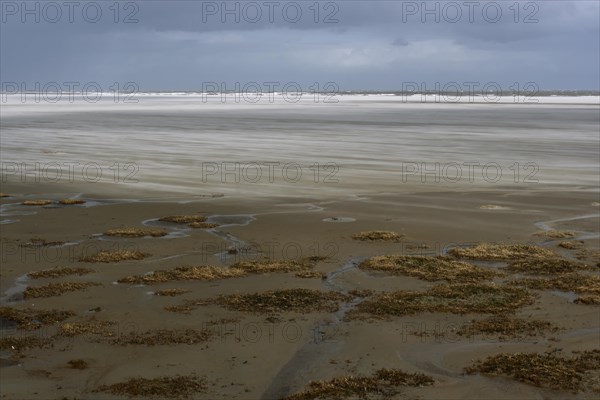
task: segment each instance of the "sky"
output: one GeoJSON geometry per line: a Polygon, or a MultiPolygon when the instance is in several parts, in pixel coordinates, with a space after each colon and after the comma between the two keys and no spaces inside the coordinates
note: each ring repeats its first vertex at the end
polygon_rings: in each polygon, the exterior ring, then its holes
{"type": "Polygon", "coordinates": [[[504,87],[533,85],[541,89],[600,89],[600,1],[429,1],[227,1],[77,1],[1,1],[0,50],[0,76],[2,83],[15,82],[31,90],[49,83],[84,85],[93,82],[105,88],[115,84],[123,86],[132,81],[141,90],[200,90],[216,83],[229,90],[258,83],[261,88],[293,85],[344,90],[399,90],[415,83],[428,90],[456,84],[463,88],[482,88],[494,83],[504,87]]]}

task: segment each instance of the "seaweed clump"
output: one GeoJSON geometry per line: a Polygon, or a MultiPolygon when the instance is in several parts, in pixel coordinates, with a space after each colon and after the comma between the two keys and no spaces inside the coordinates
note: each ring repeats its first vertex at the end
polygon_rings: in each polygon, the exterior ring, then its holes
{"type": "Polygon", "coordinates": [[[592,269],[594,268],[589,265],[564,259],[556,259],[552,258],[546,259],[530,258],[532,259],[524,259],[511,262],[505,269],[511,272],[518,272],[530,274],[541,274],[545,275],[566,273],[570,272],[574,272],[579,270],[592,269]]]}
{"type": "Polygon", "coordinates": [[[358,233],[351,235],[352,239],[362,241],[389,241],[396,242],[403,238],[404,235],[391,231],[366,231],[358,233]]]}
{"type": "Polygon", "coordinates": [[[152,346],[178,344],[186,344],[190,345],[205,342],[211,339],[213,333],[208,330],[182,329],[160,329],[156,330],[152,330],[141,333],[133,332],[126,335],[121,335],[117,338],[113,340],[113,344],[124,345],[141,345],[152,346]]]}
{"type": "Polygon", "coordinates": [[[31,206],[42,206],[51,204],[53,202],[50,200],[45,199],[41,199],[39,200],[28,200],[24,201],[21,203],[22,205],[31,206]]]}
{"type": "Polygon", "coordinates": [[[572,250],[579,249],[583,246],[583,242],[579,241],[562,241],[557,245],[560,247],[568,250],[572,250]]]}
{"type": "Polygon", "coordinates": [[[169,270],[158,270],[149,274],[141,275],[134,275],[125,277],[118,280],[119,283],[140,284],[153,284],[174,281],[190,280],[209,281],[245,276],[246,274],[243,270],[236,268],[228,268],[212,266],[186,266],[184,267],[179,267],[169,270]]]}
{"type": "Polygon", "coordinates": [[[199,229],[210,229],[214,228],[218,226],[218,224],[206,222],[207,217],[199,215],[173,215],[159,218],[159,221],[163,222],[167,222],[179,224],[184,224],[192,228],[199,229]]]}
{"type": "Polygon", "coordinates": [[[554,252],[548,249],[539,246],[523,244],[503,244],[481,243],[475,246],[463,248],[459,247],[450,249],[449,254],[459,258],[463,258],[489,260],[511,260],[527,258],[534,258],[553,257],[557,255],[554,252]]]}
{"type": "Polygon", "coordinates": [[[325,381],[314,381],[310,382],[307,388],[302,391],[284,398],[284,400],[303,400],[326,399],[359,398],[364,399],[374,395],[381,396],[387,398],[398,394],[401,387],[419,387],[432,385],[434,381],[430,376],[420,373],[408,373],[395,369],[379,369],[370,376],[348,376],[338,377],[325,381]]]}
{"type": "Polygon", "coordinates": [[[85,360],[79,359],[75,359],[68,361],[68,364],[71,369],[78,369],[80,370],[87,369],[89,365],[85,360]]]}
{"type": "Polygon", "coordinates": [[[501,274],[490,270],[467,263],[440,256],[435,257],[429,256],[403,255],[392,255],[388,256],[379,256],[373,257],[361,263],[358,268],[369,270],[374,270],[406,275],[429,281],[445,280],[456,282],[475,282],[490,279],[501,274]]]}
{"type": "Polygon", "coordinates": [[[266,260],[264,261],[244,261],[235,263],[230,267],[242,270],[249,273],[259,273],[282,272],[292,272],[312,269],[313,265],[309,260],[302,260],[298,261],[292,260],[266,260]]]}
{"type": "Polygon", "coordinates": [[[0,318],[16,323],[19,329],[30,330],[36,330],[43,326],[51,325],[65,320],[75,315],[72,311],[51,310],[19,309],[8,307],[0,307],[0,318]]]}
{"type": "MultiPolygon", "coordinates": [[[[541,354],[535,353],[503,353],[489,357],[484,361],[480,361],[464,370],[468,374],[480,373],[493,376],[507,376],[515,380],[536,386],[558,390],[566,390],[577,392],[589,389],[593,382],[589,373],[600,369],[600,350],[583,351],[579,355],[568,358],[558,356],[556,351],[541,354]]],[[[593,390],[599,390],[600,386],[596,386],[593,390]]]]}
{"type": "Polygon", "coordinates": [[[169,270],[158,270],[149,274],[141,275],[134,275],[121,278],[118,282],[122,283],[139,284],[153,284],[174,281],[191,280],[208,281],[240,277],[245,276],[250,273],[293,272],[309,272],[314,264],[313,258],[298,261],[290,260],[243,261],[232,264],[230,267],[206,266],[185,266],[179,267],[169,270]]]}
{"type": "Polygon", "coordinates": [[[107,236],[128,237],[146,237],[144,236],[159,237],[166,236],[168,232],[162,229],[152,228],[144,228],[128,227],[123,228],[117,228],[108,230],[102,234],[107,236]]]}
{"type": "Polygon", "coordinates": [[[578,304],[593,305],[600,305],[600,295],[581,295],[583,296],[577,296],[579,297],[573,301],[578,304]]]}
{"type": "Polygon", "coordinates": [[[117,324],[112,321],[106,321],[88,320],[90,321],[76,322],[70,322],[61,324],[58,329],[59,334],[64,336],[71,337],[87,334],[99,335],[105,337],[111,337],[115,336],[115,331],[111,327],[117,324]]]}
{"type": "Polygon", "coordinates": [[[61,246],[66,242],[62,241],[50,241],[40,238],[31,238],[29,242],[24,243],[19,246],[24,247],[31,248],[46,247],[61,246]]]}
{"type": "Polygon", "coordinates": [[[32,286],[27,287],[23,293],[25,299],[30,298],[35,298],[59,296],[68,292],[84,290],[93,286],[100,286],[100,283],[88,282],[63,282],[59,283],[52,283],[36,287],[32,286]]]}
{"type": "Polygon", "coordinates": [[[561,274],[546,278],[527,278],[509,282],[509,284],[518,285],[537,290],[546,290],[544,289],[556,290],[568,292],[585,293],[600,295],[600,276],[580,275],[582,274],[569,273],[571,274],[561,274]]]}
{"type": "Polygon", "coordinates": [[[79,259],[80,262],[99,263],[107,263],[123,261],[132,260],[142,260],[150,255],[139,251],[123,250],[117,250],[115,251],[101,251],[93,255],[83,257],[79,259]]]}
{"type": "Polygon", "coordinates": [[[482,320],[473,320],[468,324],[461,327],[456,333],[461,336],[472,337],[478,335],[500,335],[500,339],[511,338],[519,338],[540,336],[548,332],[556,332],[560,329],[547,321],[531,319],[516,318],[509,315],[494,315],[490,317],[482,320]]]}
{"type": "Polygon", "coordinates": [[[316,271],[300,271],[295,273],[295,276],[301,278],[316,278],[325,279],[327,275],[322,272],[316,271]]]}
{"type": "Polygon", "coordinates": [[[336,292],[326,292],[317,290],[305,289],[285,289],[281,290],[272,290],[263,292],[243,294],[221,295],[215,298],[188,301],[181,305],[166,307],[165,310],[176,312],[188,312],[192,310],[197,306],[211,305],[212,304],[221,306],[234,311],[261,313],[294,312],[304,313],[319,312],[334,312],[338,310],[340,302],[350,300],[351,296],[344,295],[336,292]]]}
{"type": "Polygon", "coordinates": [[[205,222],[207,218],[205,216],[195,215],[174,215],[170,216],[167,216],[159,218],[159,221],[166,222],[181,224],[188,224],[198,222],[205,222]]]}
{"type": "Polygon", "coordinates": [[[77,199],[63,199],[59,201],[59,204],[64,205],[76,205],[85,204],[86,202],[85,200],[77,199]]]}
{"type": "Polygon", "coordinates": [[[230,310],[250,312],[267,313],[284,312],[293,311],[303,313],[307,313],[320,311],[329,312],[334,312],[338,310],[340,302],[350,300],[349,296],[334,292],[325,292],[317,290],[303,289],[286,289],[282,290],[273,290],[259,293],[245,294],[221,295],[214,300],[214,304],[223,306],[230,310]]]}
{"type": "Polygon", "coordinates": [[[543,237],[551,239],[557,239],[572,238],[576,236],[575,232],[570,231],[552,230],[546,230],[544,231],[539,231],[535,233],[534,232],[534,236],[543,237]]]}
{"type": "Polygon", "coordinates": [[[154,295],[159,296],[167,296],[172,297],[177,296],[191,292],[191,290],[183,289],[179,288],[176,288],[172,289],[165,289],[154,292],[154,295]]]}
{"type": "Polygon", "coordinates": [[[149,379],[147,378],[132,378],[124,382],[117,383],[110,385],[104,385],[95,390],[97,392],[105,392],[117,395],[137,396],[146,398],[150,397],[169,398],[186,398],[196,393],[205,391],[207,387],[206,381],[194,375],[183,376],[179,375],[172,377],[167,376],[149,379]]]}
{"type": "Polygon", "coordinates": [[[386,292],[378,294],[366,299],[347,314],[347,319],[357,319],[366,317],[379,318],[388,318],[392,316],[403,316],[426,312],[441,312],[457,314],[477,313],[498,314],[512,312],[519,308],[533,303],[533,296],[527,290],[513,286],[488,284],[459,283],[437,285],[425,291],[406,291],[386,292]]]}
{"type": "Polygon", "coordinates": [[[95,272],[94,270],[85,268],[61,267],[57,267],[53,268],[39,271],[29,272],[27,275],[28,277],[33,279],[50,278],[56,278],[66,276],[77,275],[79,276],[95,272]]]}
{"type": "Polygon", "coordinates": [[[4,336],[0,337],[0,350],[10,350],[14,352],[19,353],[23,352],[23,351],[35,348],[43,348],[47,347],[51,345],[51,340],[47,338],[43,338],[38,336],[32,335],[26,336],[4,336]]]}

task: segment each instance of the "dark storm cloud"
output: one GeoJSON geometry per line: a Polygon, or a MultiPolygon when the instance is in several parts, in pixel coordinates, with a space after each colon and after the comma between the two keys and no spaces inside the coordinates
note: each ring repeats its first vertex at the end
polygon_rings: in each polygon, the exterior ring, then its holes
{"type": "Polygon", "coordinates": [[[403,82],[498,82],[507,87],[513,83],[533,81],[543,88],[576,88],[599,89],[600,10],[597,1],[549,1],[521,2],[515,9],[513,1],[481,2],[434,2],[368,1],[322,1],[316,10],[313,1],[281,2],[249,2],[153,1],[121,2],[117,14],[112,1],[99,1],[87,7],[87,16],[81,12],[86,3],[80,1],[70,22],[63,6],[63,15],[53,23],[47,20],[56,17],[51,7],[39,12],[40,22],[34,22],[35,12],[22,21],[23,6],[34,10],[34,2],[9,2],[2,0],[1,49],[1,81],[31,82],[68,81],[137,82],[141,89],[199,89],[205,81],[234,83],[256,81],[300,82],[303,86],[331,81],[337,82],[341,89],[399,89],[403,82]],[[94,6],[102,9],[102,16],[94,23],[94,6]],[[234,12],[222,14],[223,6],[234,12]],[[501,18],[495,11],[500,7],[501,18]]]}

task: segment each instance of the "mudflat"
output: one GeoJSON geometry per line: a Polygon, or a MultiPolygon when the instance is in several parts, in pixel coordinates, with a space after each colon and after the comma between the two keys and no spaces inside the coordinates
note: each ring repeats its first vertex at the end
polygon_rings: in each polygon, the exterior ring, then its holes
{"type": "Polygon", "coordinates": [[[260,198],[210,197],[180,201],[148,199],[119,200],[86,194],[58,193],[16,184],[3,186],[2,263],[2,388],[2,398],[82,398],[99,399],[137,397],[216,399],[337,398],[389,397],[446,399],[471,398],[594,398],[598,395],[599,277],[599,209],[596,192],[555,190],[434,191],[321,198],[260,198]],[[37,206],[22,203],[41,199],[50,201],[37,206]]]}

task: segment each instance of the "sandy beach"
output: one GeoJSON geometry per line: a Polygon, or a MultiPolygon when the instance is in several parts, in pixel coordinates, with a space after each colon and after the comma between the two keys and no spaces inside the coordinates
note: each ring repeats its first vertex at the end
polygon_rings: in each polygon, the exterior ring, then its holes
{"type": "Polygon", "coordinates": [[[2,1],[0,15],[0,400],[599,400],[600,388],[600,1],[557,1],[281,1],[2,1]]]}
{"type": "MultiPolygon", "coordinates": [[[[196,376],[202,383],[193,390],[172,396],[202,399],[274,399],[304,393],[305,398],[318,398],[305,391],[310,382],[348,376],[369,376],[381,369],[400,370],[409,374],[422,374],[432,380],[418,385],[400,385],[388,394],[393,398],[457,399],[462,398],[596,398],[599,372],[585,372],[580,386],[558,389],[543,379],[536,385],[506,373],[465,372],[478,361],[500,353],[552,353],[567,357],[598,349],[598,226],[600,215],[597,191],[554,190],[418,191],[329,198],[286,197],[264,198],[208,197],[184,201],[116,199],[112,196],[68,192],[54,185],[3,184],[2,257],[2,398],[78,398],[101,399],[126,398],[148,384],[131,384],[120,392],[107,386],[137,378],[196,376]],[[529,299],[520,304],[514,299],[496,311],[493,301],[478,312],[468,309],[476,299],[465,303],[466,310],[443,312],[427,310],[371,312],[367,306],[383,293],[426,291],[437,285],[512,286],[529,299]],[[517,257],[478,259],[451,252],[457,248],[473,248],[482,243],[529,245],[533,262],[562,259],[589,283],[586,288],[559,289],[526,287],[522,279],[564,277],[563,271],[538,273],[506,269],[517,257]],[[434,261],[433,275],[442,259],[474,265],[483,276],[430,277],[413,272],[378,271],[362,268],[371,257],[395,255],[434,261]],[[504,332],[477,330],[470,323],[498,316],[535,322],[540,329],[518,328],[504,332]],[[140,253],[140,259],[106,262],[89,262],[102,251],[140,253]],[[282,301],[265,303],[257,299],[244,308],[243,294],[286,292],[282,301]],[[9,314],[6,309],[31,311],[56,310],[72,313],[55,319],[9,314]],[[118,237],[105,234],[115,228],[147,229],[158,236],[118,237]],[[208,225],[196,227],[158,219],[171,215],[192,216],[208,225]],[[364,240],[358,234],[375,231],[395,232],[393,240],[364,240]],[[297,289],[307,289],[310,296],[324,293],[334,297],[293,302],[297,289]],[[45,205],[22,205],[26,200],[51,200],[45,205]],[[82,204],[59,204],[65,197],[83,200],[82,204]],[[216,276],[203,275],[202,266],[213,266],[216,276]],[[65,291],[47,286],[63,282],[71,285],[65,291]],[[595,296],[596,303],[584,304],[576,299],[595,296]],[[241,271],[238,276],[217,275],[233,269],[241,271]],[[242,296],[241,303],[228,303],[229,296],[242,296]],[[536,248],[549,252],[535,261],[536,248]],[[57,275],[28,273],[55,269],[57,275]],[[60,267],[71,267],[73,271],[58,272],[60,267]]],[[[346,398],[361,398],[360,392],[349,392],[346,398]]],[[[450,264],[451,274],[458,264],[450,264]]]]}

